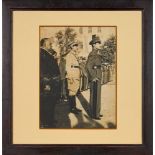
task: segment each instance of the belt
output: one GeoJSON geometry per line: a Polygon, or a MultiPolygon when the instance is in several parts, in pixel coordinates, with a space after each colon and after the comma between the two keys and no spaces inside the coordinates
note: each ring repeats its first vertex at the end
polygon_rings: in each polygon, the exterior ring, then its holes
{"type": "Polygon", "coordinates": [[[93,69],[100,69],[101,67],[101,65],[95,65],[94,64],[93,69]]]}
{"type": "Polygon", "coordinates": [[[79,66],[73,65],[71,65],[71,68],[79,68],[79,66]]]}

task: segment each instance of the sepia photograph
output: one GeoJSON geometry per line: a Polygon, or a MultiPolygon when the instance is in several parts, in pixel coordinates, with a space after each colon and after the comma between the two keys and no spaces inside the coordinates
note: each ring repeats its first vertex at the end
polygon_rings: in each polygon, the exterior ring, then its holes
{"type": "Polygon", "coordinates": [[[40,129],[117,129],[117,26],[45,26],[39,26],[39,41],[40,63],[40,86],[39,125],[40,129]]]}
{"type": "Polygon", "coordinates": [[[112,155],[116,154],[123,155],[152,155],[152,139],[153,135],[152,120],[153,111],[152,92],[152,58],[153,54],[152,49],[152,0],[132,1],[128,0],[118,1],[109,0],[108,2],[92,0],[88,3],[82,0],[76,1],[63,1],[60,3],[54,0],[37,0],[33,1],[29,0],[16,0],[12,1],[8,0],[3,0],[3,47],[2,51],[3,55],[2,62],[3,66],[2,83],[2,110],[3,122],[2,153],[5,155],[33,155],[37,153],[39,155],[73,154],[84,155],[98,155],[105,154],[112,155]]]}

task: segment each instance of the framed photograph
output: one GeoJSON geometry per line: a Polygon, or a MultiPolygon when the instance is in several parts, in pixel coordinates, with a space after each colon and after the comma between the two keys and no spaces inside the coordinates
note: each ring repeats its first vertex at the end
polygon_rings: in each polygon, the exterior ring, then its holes
{"type": "Polygon", "coordinates": [[[152,122],[153,118],[152,113],[152,55],[152,1],[132,1],[128,0],[120,1],[96,1],[92,0],[88,2],[81,1],[63,1],[60,3],[54,0],[50,1],[33,0],[35,1],[14,0],[16,1],[3,0],[3,110],[3,155],[31,155],[35,154],[40,155],[74,154],[83,155],[87,154],[98,155],[152,155],[152,139],[153,131],[152,122]]]}

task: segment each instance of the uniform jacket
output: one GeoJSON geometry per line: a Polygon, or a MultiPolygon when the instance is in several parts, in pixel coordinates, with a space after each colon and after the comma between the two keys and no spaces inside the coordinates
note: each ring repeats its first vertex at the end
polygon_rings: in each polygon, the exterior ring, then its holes
{"type": "Polygon", "coordinates": [[[101,67],[102,59],[101,55],[98,54],[99,50],[91,50],[93,51],[89,54],[88,59],[86,65],[87,70],[88,74],[89,81],[91,81],[96,78],[100,79],[101,81],[102,75],[101,67]]]}
{"type": "Polygon", "coordinates": [[[67,54],[66,59],[66,73],[67,73],[66,75],[69,93],[69,96],[76,95],[78,90],[80,86],[80,70],[78,61],[75,54],[71,51],[71,52],[67,54]]]}
{"type": "Polygon", "coordinates": [[[79,64],[76,56],[71,50],[71,52],[67,54],[66,59],[66,71],[67,73],[66,78],[70,79],[71,78],[80,80],[80,73],[79,64]]]}

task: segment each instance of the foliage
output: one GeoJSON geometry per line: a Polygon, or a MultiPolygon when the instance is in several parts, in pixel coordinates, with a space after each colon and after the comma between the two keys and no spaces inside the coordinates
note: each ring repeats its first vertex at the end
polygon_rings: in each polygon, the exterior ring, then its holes
{"type": "Polygon", "coordinates": [[[61,49],[60,50],[60,54],[63,55],[64,55],[69,52],[70,48],[69,50],[68,44],[73,41],[74,41],[77,35],[75,31],[73,31],[75,30],[69,27],[68,27],[63,31],[61,30],[56,33],[55,37],[57,38],[58,42],[59,45],[61,49]]]}
{"type": "Polygon", "coordinates": [[[106,40],[102,46],[102,50],[103,62],[110,63],[115,63],[116,59],[116,37],[114,36],[112,36],[106,40]]]}

